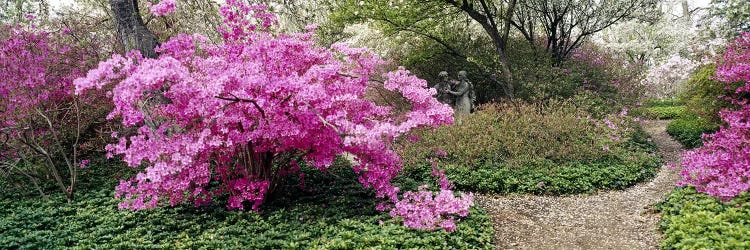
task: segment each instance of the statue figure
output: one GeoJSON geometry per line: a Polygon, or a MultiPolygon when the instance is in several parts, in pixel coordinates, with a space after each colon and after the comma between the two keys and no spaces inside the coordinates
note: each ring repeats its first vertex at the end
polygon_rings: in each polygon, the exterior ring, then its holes
{"type": "Polygon", "coordinates": [[[436,98],[439,102],[453,106],[455,102],[455,98],[450,94],[445,91],[450,90],[451,86],[449,78],[448,72],[442,70],[438,75],[440,79],[438,83],[434,87],[437,91],[436,98]]]}
{"type": "Polygon", "coordinates": [[[471,112],[473,100],[472,100],[474,95],[473,84],[468,80],[466,71],[458,71],[458,82],[450,89],[446,90],[446,92],[454,96],[455,96],[455,103],[453,106],[456,117],[467,114],[471,112]]]}

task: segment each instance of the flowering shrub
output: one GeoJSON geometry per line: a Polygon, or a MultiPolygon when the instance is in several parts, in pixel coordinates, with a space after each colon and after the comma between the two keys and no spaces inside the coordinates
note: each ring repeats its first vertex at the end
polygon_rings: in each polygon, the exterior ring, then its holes
{"type": "Polygon", "coordinates": [[[727,126],[721,127],[715,134],[703,135],[703,147],[682,153],[683,161],[681,174],[683,178],[678,184],[695,186],[696,190],[725,200],[731,199],[741,193],[750,190],[750,103],[748,103],[747,95],[750,91],[750,33],[745,33],[731,44],[718,64],[716,75],[718,80],[728,84],[742,81],[745,84],[735,89],[735,94],[732,103],[739,106],[739,110],[724,110],[720,112],[720,116],[727,126]]]}
{"type": "Polygon", "coordinates": [[[639,82],[640,65],[624,64],[620,58],[593,45],[587,45],[572,52],[571,57],[561,64],[543,65],[534,66],[537,76],[532,79],[519,80],[522,86],[519,90],[520,96],[530,102],[534,102],[551,98],[562,99],[574,98],[579,106],[585,106],[587,110],[597,117],[607,113],[619,111],[623,105],[634,103],[643,93],[643,89],[639,82]]]}
{"type": "MultiPolygon", "coordinates": [[[[432,98],[434,90],[427,87],[427,83],[403,69],[383,74],[378,73],[385,62],[365,49],[355,49],[339,43],[330,49],[315,46],[311,26],[307,33],[275,35],[271,31],[277,19],[262,6],[247,6],[237,1],[228,1],[221,9],[225,24],[219,28],[224,38],[224,43],[212,44],[202,35],[180,35],[162,44],[157,50],[161,55],[155,59],[144,58],[134,52],[125,56],[115,55],[75,82],[77,94],[115,84],[111,91],[115,107],[108,118],[121,117],[124,125],[138,128],[134,135],[113,134],[120,142],[107,146],[110,155],[121,155],[126,163],[133,167],[146,166],[145,170],[132,179],[121,181],[116,190],[117,197],[124,199],[119,208],[138,209],[156,207],[162,199],[172,205],[190,201],[197,205],[207,204],[215,196],[228,195],[228,209],[258,209],[283,173],[295,172],[297,162],[303,162],[324,172],[339,154],[348,153],[354,156],[353,168],[365,188],[374,188],[377,198],[387,198],[390,202],[400,204],[399,189],[390,182],[401,170],[401,159],[390,147],[390,141],[414,128],[452,123],[452,109],[432,98]],[[391,107],[378,105],[363,98],[371,81],[380,81],[385,89],[399,93],[411,103],[412,111],[393,116],[391,107]],[[221,185],[208,185],[215,180],[221,185]]],[[[439,196],[441,204],[471,204],[469,196],[448,198],[446,191],[439,196]]],[[[457,212],[461,217],[465,211],[430,208],[438,217],[457,212]]],[[[408,221],[418,213],[395,213],[408,221]]],[[[440,226],[450,230],[452,223],[441,221],[440,226]]],[[[433,228],[437,225],[427,224],[425,228],[433,228]]]]}
{"type": "Polygon", "coordinates": [[[644,80],[644,84],[647,90],[646,95],[648,98],[663,99],[677,95],[685,91],[685,84],[690,78],[692,72],[699,66],[700,66],[698,62],[684,58],[678,55],[674,55],[658,66],[650,68],[644,80]]]}
{"type": "Polygon", "coordinates": [[[43,31],[34,24],[27,26],[1,26],[0,33],[0,172],[12,176],[22,176],[34,185],[43,196],[44,190],[38,185],[45,180],[42,176],[51,176],[56,186],[67,195],[68,201],[72,200],[77,180],[77,170],[85,159],[80,159],[90,129],[102,116],[100,110],[108,107],[101,95],[94,94],[78,96],[74,95],[73,80],[83,75],[90,66],[86,60],[95,59],[96,52],[90,41],[81,42],[82,36],[73,37],[71,29],[64,27],[61,32],[53,32],[43,31]]]}
{"type": "Polygon", "coordinates": [[[437,195],[433,197],[433,192],[427,190],[426,186],[421,186],[418,192],[406,191],[403,196],[403,199],[397,202],[391,210],[391,217],[404,217],[404,225],[414,228],[423,229],[433,229],[436,225],[443,228],[447,231],[453,231],[456,227],[453,216],[446,219],[443,219],[441,215],[446,214],[456,214],[463,217],[468,215],[469,207],[473,204],[471,195],[462,194],[461,198],[458,203],[453,192],[446,189],[441,189],[437,195]]]}

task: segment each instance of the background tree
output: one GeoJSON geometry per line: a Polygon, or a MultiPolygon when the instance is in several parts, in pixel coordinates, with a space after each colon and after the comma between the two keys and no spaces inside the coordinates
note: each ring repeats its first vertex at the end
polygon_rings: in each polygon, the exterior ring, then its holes
{"type": "Polygon", "coordinates": [[[507,18],[503,18],[508,9],[512,9],[514,5],[501,2],[487,1],[483,0],[476,3],[437,0],[429,1],[351,1],[342,2],[336,6],[337,12],[332,16],[342,22],[350,23],[359,22],[373,22],[389,36],[397,36],[402,34],[408,36],[416,36],[426,39],[443,48],[443,52],[459,60],[469,62],[482,71],[482,75],[494,80],[493,83],[500,86],[507,97],[514,97],[513,77],[506,53],[510,28],[507,18]],[[479,54],[492,55],[484,60],[475,60],[484,56],[471,54],[472,46],[477,44],[467,44],[466,39],[478,39],[477,33],[484,34],[489,46],[481,46],[484,50],[479,54]]]}
{"type": "Polygon", "coordinates": [[[126,52],[132,50],[138,50],[143,56],[154,59],[157,55],[154,49],[158,44],[157,37],[147,28],[142,19],[137,0],[108,0],[113,14],[113,18],[117,28],[118,40],[121,44],[126,52]]]}
{"type": "Polygon", "coordinates": [[[524,37],[528,41],[533,44],[539,42],[545,44],[545,48],[559,66],[574,50],[578,48],[591,36],[619,22],[631,19],[640,11],[647,11],[655,7],[658,0],[635,0],[631,1],[615,0],[602,1],[582,0],[520,0],[515,16],[510,22],[524,37]],[[544,36],[540,37],[535,34],[536,30],[541,30],[544,36]],[[536,41],[541,38],[541,41],[536,41]]]}
{"type": "Polygon", "coordinates": [[[49,16],[50,11],[49,4],[46,0],[0,0],[0,22],[13,23],[17,23],[23,21],[25,14],[31,14],[38,15],[45,19],[49,16]]]}
{"type": "Polygon", "coordinates": [[[722,23],[723,23],[718,31],[721,36],[729,38],[734,38],[739,36],[743,32],[750,32],[750,1],[740,0],[712,0],[709,9],[710,17],[722,23]]]}
{"type": "MultiPolygon", "coordinates": [[[[504,96],[513,98],[517,93],[516,87],[527,80],[513,81],[519,77],[526,79],[533,75],[527,64],[539,64],[547,60],[532,51],[541,45],[553,61],[554,65],[559,66],[568,58],[573,51],[580,47],[594,34],[614,24],[634,17],[643,10],[654,6],[656,0],[620,1],[578,1],[504,0],[500,1],[484,0],[462,1],[444,0],[422,1],[358,1],[350,0],[338,5],[334,17],[345,22],[371,22],[391,38],[409,34],[420,37],[443,49],[441,53],[433,53],[432,56],[439,57],[449,55],[455,60],[462,60],[467,65],[473,67],[481,78],[489,79],[489,83],[500,88],[504,96]],[[516,30],[528,42],[532,49],[510,44],[516,30]],[[514,66],[514,60],[527,61],[530,55],[534,62],[520,62],[525,65],[514,66]],[[516,55],[508,54],[511,49],[517,49],[516,55]],[[520,56],[529,51],[533,53],[520,56]]],[[[420,41],[403,45],[410,46],[421,43],[420,41]]],[[[484,97],[483,100],[491,100],[495,97],[484,97]]]]}

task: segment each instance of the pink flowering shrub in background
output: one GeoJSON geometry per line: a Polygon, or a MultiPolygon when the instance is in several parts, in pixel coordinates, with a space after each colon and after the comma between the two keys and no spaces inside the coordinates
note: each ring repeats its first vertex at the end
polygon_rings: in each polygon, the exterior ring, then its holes
{"type": "Polygon", "coordinates": [[[643,83],[646,87],[646,97],[656,99],[667,99],[665,98],[676,96],[682,93],[686,90],[686,84],[695,69],[701,66],[699,62],[688,59],[678,55],[674,55],[657,66],[653,67],[648,70],[643,83]]]}
{"type": "Polygon", "coordinates": [[[91,132],[96,123],[103,120],[105,112],[100,111],[109,107],[103,95],[94,94],[74,96],[73,80],[84,75],[90,67],[86,60],[97,61],[94,41],[82,41],[86,37],[82,35],[75,37],[69,27],[60,28],[58,32],[44,31],[35,24],[19,26],[0,25],[0,89],[0,174],[18,182],[31,183],[43,197],[45,192],[40,186],[50,175],[53,182],[62,192],[66,193],[68,201],[72,200],[78,177],[77,169],[89,161],[80,158],[84,150],[84,144],[93,136],[91,132]]]}
{"type": "Polygon", "coordinates": [[[750,104],[747,97],[750,92],[750,33],[745,33],[732,43],[717,64],[716,76],[718,80],[728,84],[739,82],[745,83],[736,89],[732,102],[741,108],[734,110],[724,110],[720,112],[720,116],[727,125],[721,128],[714,134],[704,135],[702,147],[682,153],[683,161],[681,174],[683,178],[678,184],[695,186],[698,191],[726,200],[730,199],[743,192],[750,190],[750,104]]]}
{"type": "Polygon", "coordinates": [[[99,89],[109,90],[115,106],[108,118],[120,117],[125,126],[136,128],[136,133],[128,135],[113,134],[120,142],[107,146],[110,155],[119,155],[132,167],[145,167],[144,171],[131,180],[122,180],[116,189],[116,196],[123,199],[120,209],[141,209],[154,207],[163,202],[174,205],[186,202],[202,205],[221,195],[228,195],[227,208],[232,209],[257,209],[273,189],[281,173],[290,173],[298,169],[296,162],[303,162],[322,171],[331,166],[336,156],[347,152],[354,156],[354,169],[364,187],[374,189],[376,196],[394,204],[409,204],[421,208],[392,214],[404,218],[405,225],[416,227],[410,222],[421,216],[420,211],[429,211],[434,219],[417,227],[431,229],[440,226],[449,230],[455,227],[451,214],[465,216],[471,203],[470,195],[456,197],[451,190],[443,190],[434,198],[412,198],[412,192],[399,197],[400,190],[390,182],[402,168],[401,159],[391,148],[391,142],[412,129],[452,123],[452,109],[432,97],[435,91],[427,87],[427,82],[400,68],[394,72],[381,73],[385,62],[366,49],[350,48],[340,43],[329,49],[316,46],[311,27],[306,34],[275,34],[271,32],[277,19],[263,6],[247,6],[238,1],[229,0],[221,9],[225,24],[219,28],[224,38],[224,43],[213,44],[201,35],[178,35],[156,49],[161,55],[155,59],[142,58],[136,51],[125,56],[115,55],[75,82],[77,93],[82,94],[99,89]],[[395,116],[390,106],[380,106],[363,97],[372,82],[380,82],[385,89],[399,93],[410,102],[412,110],[395,116]],[[219,182],[218,186],[208,184],[213,181],[219,182]]]}

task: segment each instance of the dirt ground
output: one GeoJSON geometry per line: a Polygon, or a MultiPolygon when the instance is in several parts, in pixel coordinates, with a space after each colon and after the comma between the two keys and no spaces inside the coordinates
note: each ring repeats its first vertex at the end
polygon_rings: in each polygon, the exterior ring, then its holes
{"type": "MultiPolygon", "coordinates": [[[[654,179],[624,190],[614,191],[602,191],[594,194],[565,196],[503,195],[475,195],[476,202],[488,211],[493,218],[496,244],[499,249],[656,249],[662,236],[658,230],[660,215],[653,212],[652,205],[660,201],[675,187],[674,183],[679,177],[678,170],[667,166],[663,166],[654,179]]],[[[645,128],[652,136],[666,162],[675,162],[679,160],[680,144],[672,139],[665,131],[667,121],[646,121],[645,128]]]]}

